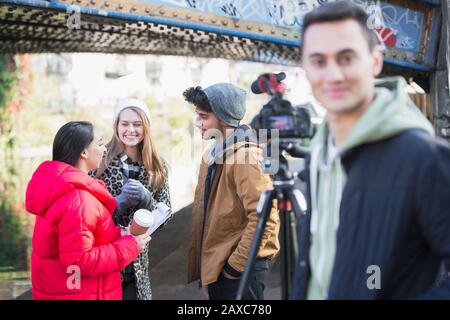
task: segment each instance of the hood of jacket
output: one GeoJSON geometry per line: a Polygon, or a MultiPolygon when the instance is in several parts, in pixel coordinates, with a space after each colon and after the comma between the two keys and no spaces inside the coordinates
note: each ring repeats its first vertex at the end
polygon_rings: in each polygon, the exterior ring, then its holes
{"type": "Polygon", "coordinates": [[[57,200],[69,193],[77,189],[81,189],[91,193],[97,199],[112,213],[116,205],[115,199],[110,195],[104,183],[100,180],[91,177],[87,174],[76,168],[68,164],[57,161],[45,161],[37,168],[28,184],[26,192],[26,207],[27,211],[35,215],[44,215],[47,211],[57,200]]]}
{"type": "MultiPolygon", "coordinates": [[[[338,153],[341,154],[353,148],[363,144],[382,140],[391,137],[409,129],[420,129],[434,136],[434,129],[432,125],[413,102],[410,98],[406,91],[407,82],[401,77],[391,77],[377,80],[375,87],[375,96],[374,100],[355,125],[344,143],[338,149],[338,153]]],[[[327,131],[325,122],[321,127],[318,132],[317,138],[323,142],[327,137],[327,131]]]]}
{"type": "Polygon", "coordinates": [[[258,146],[257,138],[254,132],[250,126],[246,125],[241,125],[234,130],[225,140],[223,143],[215,141],[211,147],[210,147],[208,156],[206,162],[210,165],[214,163],[221,164],[229,156],[233,154],[241,147],[246,145],[249,146],[258,146]]]}

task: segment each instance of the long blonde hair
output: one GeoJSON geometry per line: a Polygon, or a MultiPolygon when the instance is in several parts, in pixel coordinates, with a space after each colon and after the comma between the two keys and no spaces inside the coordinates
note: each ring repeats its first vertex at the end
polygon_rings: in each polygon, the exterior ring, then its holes
{"type": "MultiPolygon", "coordinates": [[[[158,154],[150,133],[150,124],[148,118],[142,110],[131,106],[130,109],[136,112],[140,117],[143,123],[143,131],[144,139],[138,144],[139,163],[143,164],[148,174],[151,178],[152,184],[156,191],[161,189],[166,181],[167,177],[167,168],[158,154]]],[[[101,163],[96,175],[99,178],[116,156],[124,151],[124,145],[118,135],[118,127],[120,116],[120,112],[114,120],[113,129],[113,137],[107,145],[107,152],[106,156],[101,163]]]]}

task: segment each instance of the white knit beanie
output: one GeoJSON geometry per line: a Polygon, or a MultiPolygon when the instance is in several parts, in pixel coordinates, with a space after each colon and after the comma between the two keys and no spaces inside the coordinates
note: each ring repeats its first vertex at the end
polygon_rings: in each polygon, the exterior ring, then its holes
{"type": "Polygon", "coordinates": [[[150,111],[149,110],[146,104],[142,101],[137,99],[128,98],[124,98],[118,100],[116,105],[114,109],[114,114],[113,121],[115,121],[118,116],[119,116],[120,112],[127,108],[132,107],[137,108],[143,111],[147,118],[149,123],[151,123],[150,111]]]}

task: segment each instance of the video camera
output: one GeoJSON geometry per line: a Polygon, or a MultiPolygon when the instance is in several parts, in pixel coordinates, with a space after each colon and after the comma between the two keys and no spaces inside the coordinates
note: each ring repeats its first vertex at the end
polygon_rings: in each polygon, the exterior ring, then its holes
{"type": "Polygon", "coordinates": [[[287,100],[283,99],[283,95],[285,91],[285,85],[280,82],[286,78],[286,73],[282,72],[277,74],[262,74],[252,83],[251,88],[252,92],[256,94],[266,93],[272,96],[271,100],[263,107],[259,114],[255,116],[251,122],[251,126],[258,134],[260,129],[266,129],[268,139],[272,130],[279,130],[279,137],[281,141],[285,139],[291,140],[294,139],[300,139],[312,137],[313,133],[313,127],[311,123],[311,118],[307,106],[294,106],[287,100]]]}

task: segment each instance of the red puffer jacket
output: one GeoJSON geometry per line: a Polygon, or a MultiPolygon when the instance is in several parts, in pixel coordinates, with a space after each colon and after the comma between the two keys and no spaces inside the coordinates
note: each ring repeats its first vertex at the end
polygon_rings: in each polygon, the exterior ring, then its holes
{"type": "Polygon", "coordinates": [[[116,204],[103,182],[94,178],[72,166],[58,161],[46,161],[41,164],[32,176],[26,191],[26,207],[29,212],[36,215],[36,220],[32,243],[32,291],[33,299],[122,299],[120,271],[137,257],[138,251],[136,242],[132,236],[121,237],[119,228],[115,226],[111,216],[116,204]]]}

